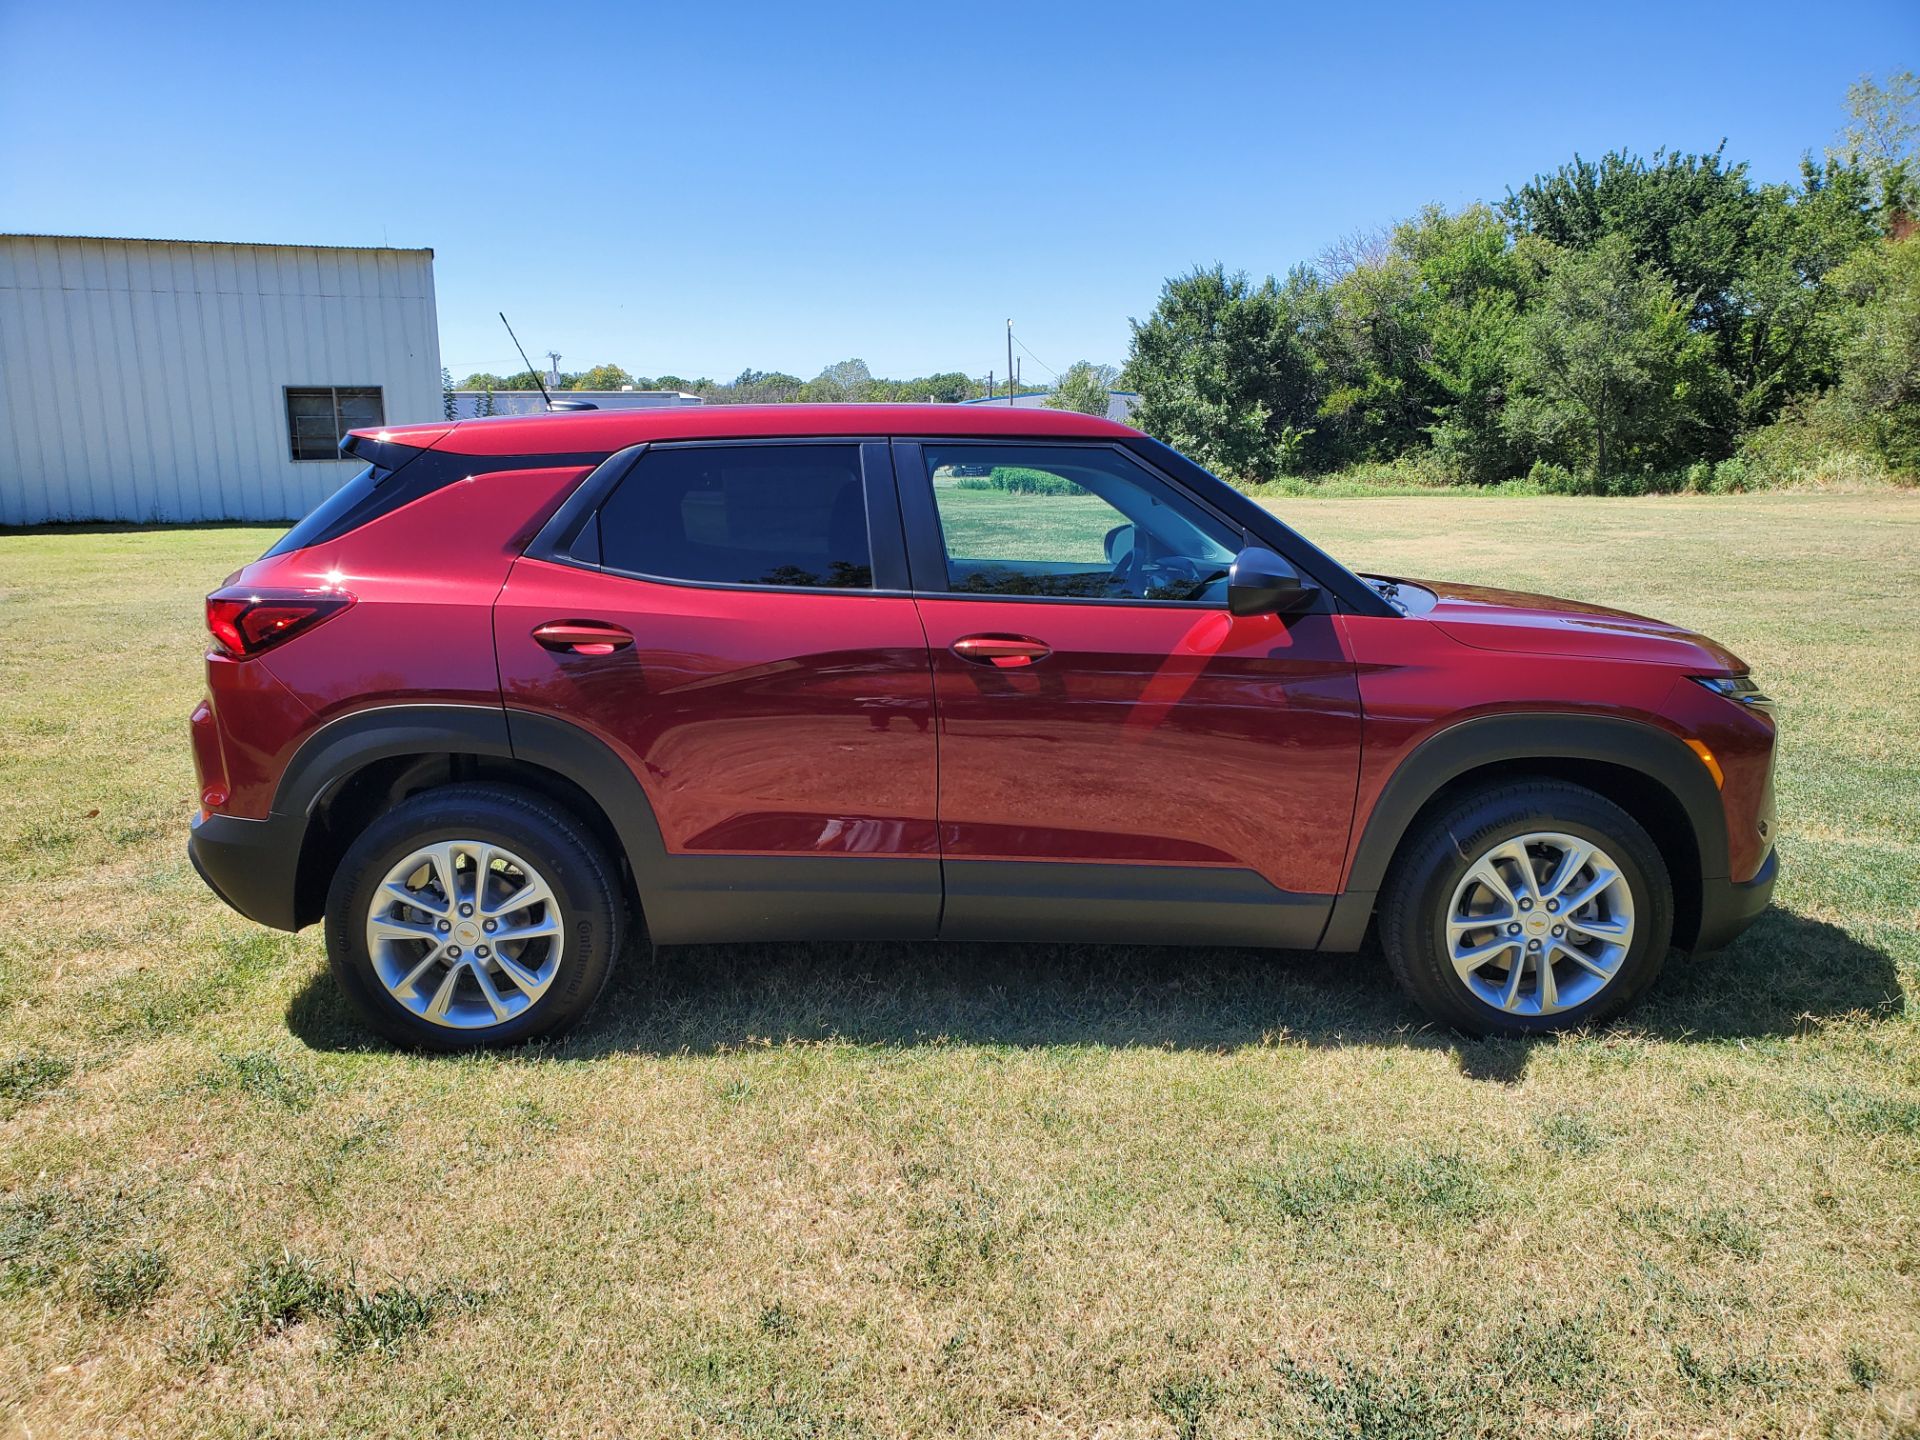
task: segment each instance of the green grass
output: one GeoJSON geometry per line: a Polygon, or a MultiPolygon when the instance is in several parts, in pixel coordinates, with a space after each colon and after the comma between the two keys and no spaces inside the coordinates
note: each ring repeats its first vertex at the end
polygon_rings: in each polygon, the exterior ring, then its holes
{"type": "Polygon", "coordinates": [[[1089,493],[1059,494],[1037,490],[1006,492],[965,480],[936,482],[935,490],[950,553],[971,558],[1007,561],[1040,560],[1098,564],[1105,560],[1104,536],[1125,518],[1108,503],[1089,493]]]}
{"type": "Polygon", "coordinates": [[[1920,497],[1898,494],[1639,500],[1301,500],[1276,507],[1357,566],[1559,592],[1693,623],[1744,655],[1783,703],[1779,904],[1726,955],[1675,962],[1648,1003],[1612,1030],[1537,1043],[1465,1042],[1430,1028],[1391,989],[1380,958],[1052,947],[758,946],[675,950],[628,966],[578,1035],[540,1050],[446,1060],[369,1044],[326,981],[318,935],[272,936],[227,913],[195,880],[181,850],[193,789],[184,720],[199,690],[199,597],[270,538],[248,528],[0,534],[0,1434],[995,1436],[1890,1435],[1920,1427],[1920,991],[1920,712],[1914,708],[1920,497]]]}

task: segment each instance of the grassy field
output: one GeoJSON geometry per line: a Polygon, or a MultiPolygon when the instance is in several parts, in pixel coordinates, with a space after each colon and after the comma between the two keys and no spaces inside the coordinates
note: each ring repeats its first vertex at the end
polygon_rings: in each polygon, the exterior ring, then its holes
{"type": "Polygon", "coordinates": [[[192,790],[184,722],[199,689],[200,595],[268,541],[253,529],[0,535],[0,1432],[33,1435],[1455,1436],[1920,1435],[1920,749],[1920,497],[1889,495],[1628,501],[1285,501],[1278,507],[1329,548],[1363,566],[1556,591],[1697,624],[1746,656],[1784,707],[1779,905],[1731,952],[1673,965],[1652,1001],[1615,1029],[1538,1044],[1465,1042],[1430,1029],[1392,990],[1379,958],[1033,947],[776,947],[675,950],[627,967],[585,1030],[555,1048],[453,1061],[368,1046],[326,981],[318,936],[269,934],[228,913],[192,876],[182,849],[192,790]]]}

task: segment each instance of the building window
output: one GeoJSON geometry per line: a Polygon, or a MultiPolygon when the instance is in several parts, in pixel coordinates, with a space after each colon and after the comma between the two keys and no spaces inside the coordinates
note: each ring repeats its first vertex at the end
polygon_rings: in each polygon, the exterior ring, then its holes
{"type": "Polygon", "coordinates": [[[383,391],[378,387],[289,387],[285,390],[291,455],[294,461],[340,459],[338,445],[350,430],[384,425],[383,391]]]}

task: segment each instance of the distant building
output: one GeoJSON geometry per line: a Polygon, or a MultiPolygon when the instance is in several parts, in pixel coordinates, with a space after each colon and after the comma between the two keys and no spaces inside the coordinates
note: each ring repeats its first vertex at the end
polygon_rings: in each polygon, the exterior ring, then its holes
{"type": "MultiPolygon", "coordinates": [[[[1011,406],[1015,408],[1043,408],[1053,392],[1042,390],[1018,392],[1011,399],[1004,395],[968,400],[966,404],[1011,406]]],[[[1109,390],[1106,418],[1119,423],[1130,423],[1130,417],[1140,398],[1138,392],[1109,390]]]]}
{"type": "MultiPolygon", "coordinates": [[[[671,390],[564,391],[555,389],[551,392],[554,403],[586,402],[602,410],[674,407],[705,404],[702,396],[671,390]]],[[[493,394],[493,413],[499,415],[519,415],[545,413],[545,403],[539,391],[495,390],[493,394]]],[[[473,418],[481,413],[484,391],[454,390],[455,419],[473,418]]]]}
{"type": "Polygon", "coordinates": [[[52,520],[164,521],[275,520],[304,515],[359,468],[338,458],[337,442],[348,427],[437,419],[442,413],[432,251],[0,234],[0,524],[29,524],[52,520]]]}

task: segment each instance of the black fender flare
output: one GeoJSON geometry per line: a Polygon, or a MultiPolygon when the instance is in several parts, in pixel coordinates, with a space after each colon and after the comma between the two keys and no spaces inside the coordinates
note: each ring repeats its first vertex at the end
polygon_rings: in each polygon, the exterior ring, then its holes
{"type": "Polygon", "coordinates": [[[1399,762],[1375,802],[1355,850],[1349,876],[1321,942],[1322,950],[1353,950],[1359,946],[1376,897],[1401,842],[1422,808],[1449,783],[1476,769],[1495,764],[1521,769],[1529,762],[1585,761],[1617,766],[1648,777],[1676,800],[1689,820],[1704,883],[1729,875],[1728,836],[1719,792],[1701,759],[1679,737],[1646,722],[1615,717],[1549,712],[1506,712],[1458,722],[1429,736],[1399,762]]]}
{"type": "Polygon", "coordinates": [[[578,725],[549,714],[510,708],[503,711],[513,757],[558,774],[575,784],[600,806],[621,842],[644,904],[660,880],[668,853],[652,805],[631,767],[605,742],[578,725]]]}
{"type": "MultiPolygon", "coordinates": [[[[603,741],[580,726],[554,716],[492,705],[445,702],[372,706],[329,721],[305,739],[287,763],[276,789],[270,818],[290,853],[276,859],[287,889],[305,891],[303,853],[314,833],[314,812],[348,777],[377,761],[407,756],[470,755],[531,764],[571,782],[599,806],[621,844],[643,902],[661,881],[667,852],[651,805],[633,770],[603,741]]],[[[311,923],[316,895],[304,893],[292,898],[289,908],[299,924],[311,923]]]]}
{"type": "Polygon", "coordinates": [[[272,806],[275,815],[307,816],[348,776],[378,760],[411,755],[468,754],[526,761],[570,780],[601,806],[622,842],[637,873],[664,858],[665,850],[652,807],[631,768],[603,741],[580,726],[547,714],[485,705],[420,703],[370,707],[330,721],[304,741],[284,769],[272,806]]]}
{"type": "Polygon", "coordinates": [[[275,815],[307,818],[347,776],[378,760],[401,756],[463,753],[509,758],[512,753],[504,712],[498,706],[452,703],[412,703],[374,706],[352,712],[323,724],[303,741],[282,771],[271,807],[275,815]]]}

